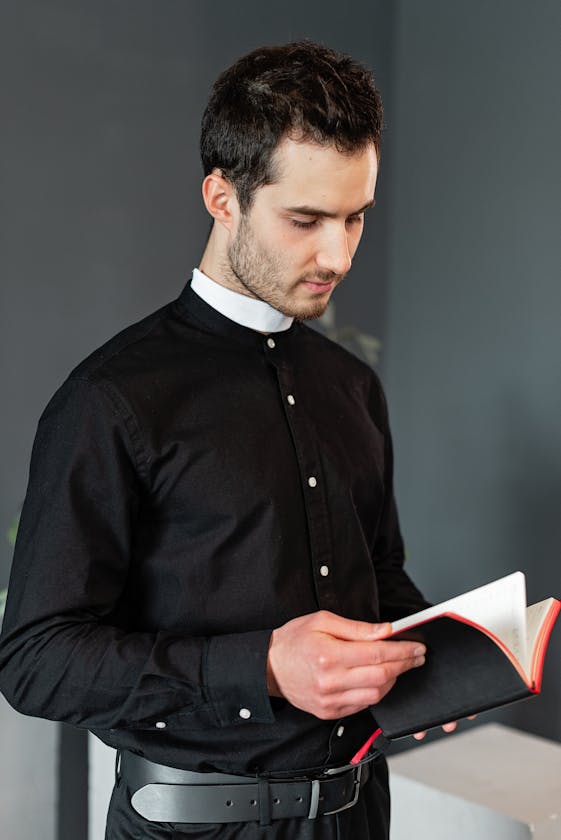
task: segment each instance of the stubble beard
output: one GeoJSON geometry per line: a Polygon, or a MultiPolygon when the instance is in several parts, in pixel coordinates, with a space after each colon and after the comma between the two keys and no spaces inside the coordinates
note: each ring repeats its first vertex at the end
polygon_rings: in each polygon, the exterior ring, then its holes
{"type": "MultiPolygon", "coordinates": [[[[282,277],[287,274],[284,262],[280,255],[264,249],[256,241],[249,222],[244,214],[241,218],[237,234],[227,251],[228,262],[227,269],[233,281],[240,285],[253,297],[264,301],[285,315],[300,320],[308,320],[320,318],[327,308],[329,297],[322,295],[305,302],[290,299],[290,289],[296,289],[297,285],[308,277],[301,277],[289,287],[283,284],[282,277]]],[[[334,280],[338,283],[343,278],[330,272],[315,272],[312,279],[327,282],[334,280]]]]}

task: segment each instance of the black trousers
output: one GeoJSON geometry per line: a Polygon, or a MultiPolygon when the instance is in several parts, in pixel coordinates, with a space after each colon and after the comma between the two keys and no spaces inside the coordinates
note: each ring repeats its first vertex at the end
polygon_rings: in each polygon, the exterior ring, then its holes
{"type": "Polygon", "coordinates": [[[219,824],[173,824],[147,821],[135,812],[130,803],[129,793],[122,779],[115,786],[109,808],[105,840],[389,840],[389,816],[390,808],[387,767],[385,759],[379,759],[371,765],[372,771],[370,777],[363,786],[358,800],[354,807],[334,815],[319,817],[313,820],[303,819],[276,820],[269,827],[261,827],[258,822],[219,824]]]}

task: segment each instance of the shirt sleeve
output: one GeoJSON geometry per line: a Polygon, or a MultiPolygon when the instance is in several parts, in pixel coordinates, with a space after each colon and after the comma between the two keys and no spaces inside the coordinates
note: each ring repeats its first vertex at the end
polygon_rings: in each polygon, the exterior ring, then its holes
{"type": "Polygon", "coordinates": [[[0,645],[0,688],[10,703],[22,713],[62,721],[94,729],[157,729],[162,726],[184,728],[214,727],[271,722],[274,718],[266,687],[266,662],[270,632],[242,633],[224,637],[191,637],[172,632],[133,631],[114,622],[134,556],[135,525],[144,493],[142,456],[136,429],[125,419],[113,391],[89,380],[72,377],[56,393],[41,418],[33,448],[28,489],[17,538],[0,645]],[[232,662],[242,663],[232,695],[232,662]]]}
{"type": "Polygon", "coordinates": [[[379,523],[373,554],[379,597],[380,621],[394,621],[430,606],[408,575],[404,567],[405,559],[405,549],[400,529],[393,484],[393,449],[386,401],[380,384],[376,379],[374,395],[375,405],[373,409],[377,423],[384,434],[384,504],[379,523]]]}

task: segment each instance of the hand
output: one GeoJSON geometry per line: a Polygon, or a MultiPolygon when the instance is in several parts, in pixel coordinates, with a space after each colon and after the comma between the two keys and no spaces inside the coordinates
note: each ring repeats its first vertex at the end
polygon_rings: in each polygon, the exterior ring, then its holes
{"type": "MultiPolygon", "coordinates": [[[[449,733],[453,732],[457,728],[458,722],[454,721],[442,725],[443,731],[449,733]]],[[[417,740],[422,740],[426,735],[426,730],[414,734],[413,737],[417,740]]],[[[472,715],[467,717],[468,720],[472,720],[475,719],[476,715],[472,715]]]]}
{"type": "Polygon", "coordinates": [[[425,646],[417,642],[384,640],[391,632],[391,623],[375,624],[346,619],[326,611],[319,611],[290,621],[272,632],[267,667],[267,682],[270,695],[284,697],[294,706],[325,720],[333,720],[355,713],[379,702],[392,687],[400,674],[425,662],[425,646]]]}

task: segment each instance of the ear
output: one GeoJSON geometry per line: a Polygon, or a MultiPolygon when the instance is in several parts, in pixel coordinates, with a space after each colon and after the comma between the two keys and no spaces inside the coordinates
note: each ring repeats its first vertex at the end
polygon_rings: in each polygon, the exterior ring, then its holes
{"type": "Polygon", "coordinates": [[[234,186],[223,175],[220,169],[216,168],[203,180],[202,189],[203,199],[207,210],[211,216],[229,230],[233,228],[239,215],[239,206],[234,186]]]}

